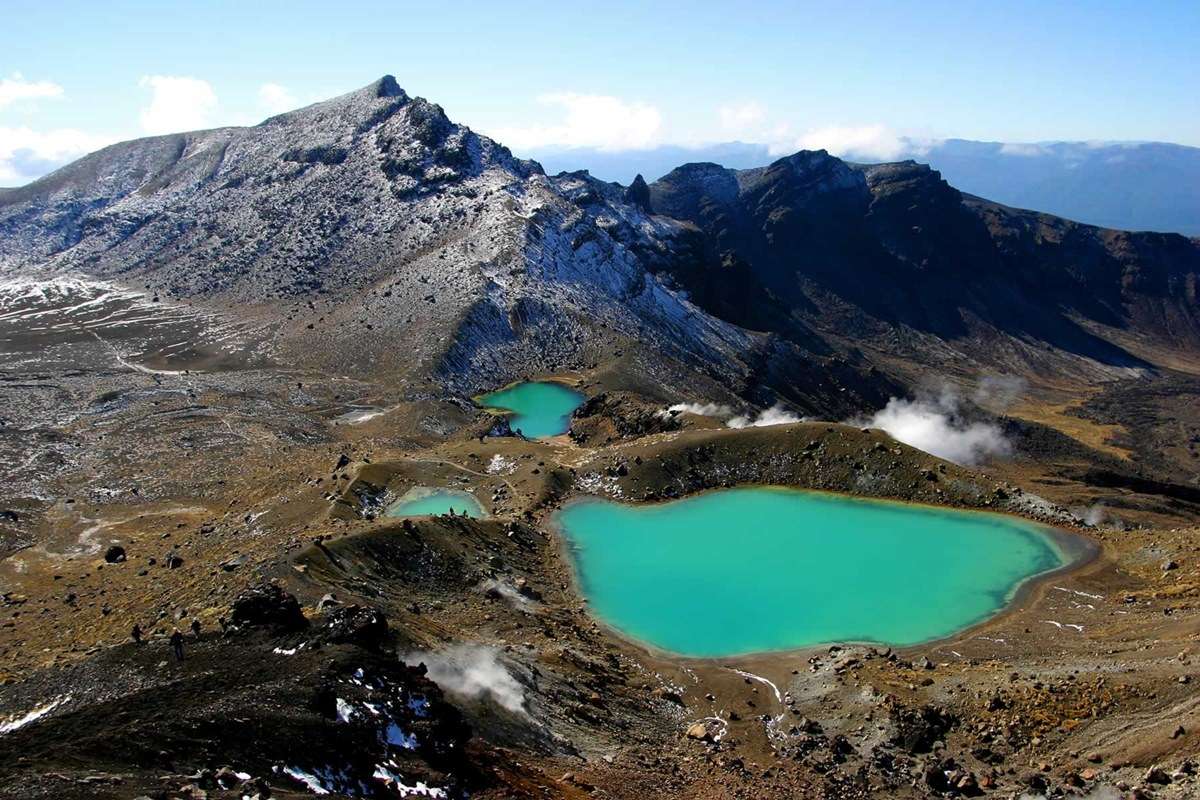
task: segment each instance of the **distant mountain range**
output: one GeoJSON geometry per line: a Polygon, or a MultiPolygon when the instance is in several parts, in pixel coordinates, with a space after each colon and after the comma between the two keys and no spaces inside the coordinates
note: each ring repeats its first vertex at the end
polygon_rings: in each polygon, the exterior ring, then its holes
{"type": "MultiPolygon", "coordinates": [[[[963,191],[1010,206],[1046,212],[1077,221],[1116,229],[1163,231],[1200,235],[1200,148],[1164,143],[1115,143],[1059,142],[1019,144],[948,139],[932,145],[912,141],[904,157],[933,166],[950,183],[963,191]]],[[[585,169],[600,179],[628,184],[638,173],[653,181],[682,163],[711,162],[733,170],[765,166],[776,159],[765,145],[734,142],[692,148],[665,146],[645,150],[611,151],[584,148],[547,149],[521,154],[537,159],[550,173],[585,169]]],[[[865,155],[851,153],[846,156],[851,161],[874,161],[865,155]]]]}

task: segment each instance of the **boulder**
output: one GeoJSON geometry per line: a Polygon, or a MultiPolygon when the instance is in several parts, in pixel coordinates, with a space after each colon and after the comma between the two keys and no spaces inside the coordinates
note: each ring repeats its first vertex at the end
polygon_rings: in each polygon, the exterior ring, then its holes
{"type": "Polygon", "coordinates": [[[1027,772],[1022,777],[1022,783],[1031,791],[1037,794],[1045,794],[1048,790],[1048,784],[1045,777],[1039,773],[1035,772],[1027,772]]]}
{"type": "Polygon", "coordinates": [[[229,622],[236,628],[269,627],[284,631],[291,631],[305,628],[308,623],[296,598],[274,583],[264,583],[243,591],[232,603],[229,622]]]}
{"type": "Polygon", "coordinates": [[[227,789],[231,789],[240,785],[245,781],[231,768],[226,766],[217,770],[214,776],[216,784],[222,788],[227,789]]]}
{"type": "Polygon", "coordinates": [[[388,624],[383,613],[376,609],[352,604],[345,606],[336,606],[327,612],[328,620],[326,634],[329,641],[337,643],[353,643],[377,651],[386,639],[388,632],[388,624]]]}
{"type": "Polygon", "coordinates": [[[683,699],[680,694],[666,687],[659,686],[652,690],[651,694],[655,699],[668,701],[680,706],[685,706],[683,699]]]}
{"type": "Polygon", "coordinates": [[[823,726],[816,720],[811,719],[807,717],[802,717],[795,727],[802,733],[813,735],[819,735],[823,734],[823,726]]]}
{"type": "Polygon", "coordinates": [[[1171,783],[1171,779],[1167,772],[1159,765],[1154,765],[1148,769],[1143,778],[1144,783],[1165,785],[1171,783]]]}
{"type": "Polygon", "coordinates": [[[928,705],[918,709],[899,707],[892,710],[892,717],[894,732],[891,741],[896,746],[910,753],[929,753],[935,742],[943,738],[956,721],[953,715],[935,706],[928,705]]]}
{"type": "Polygon", "coordinates": [[[126,561],[126,552],[124,548],[118,545],[111,545],[106,551],[104,555],[105,562],[111,564],[122,563],[126,561]]]}
{"type": "Polygon", "coordinates": [[[249,559],[244,555],[240,555],[224,561],[219,564],[219,567],[224,571],[229,572],[234,571],[246,563],[249,559]]]}

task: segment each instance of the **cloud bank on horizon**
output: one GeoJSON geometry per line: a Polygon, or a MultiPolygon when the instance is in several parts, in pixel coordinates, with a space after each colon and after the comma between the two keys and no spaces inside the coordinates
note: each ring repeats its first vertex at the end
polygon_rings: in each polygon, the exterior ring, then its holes
{"type": "Polygon", "coordinates": [[[607,152],[637,151],[669,146],[697,149],[708,145],[734,141],[765,146],[770,155],[784,155],[800,150],[824,149],[840,157],[884,161],[924,152],[936,138],[902,134],[882,123],[826,125],[807,127],[771,115],[767,106],[756,100],[715,106],[708,128],[681,133],[669,126],[667,115],[653,103],[607,95],[557,91],[538,96],[538,104],[558,115],[535,124],[513,124],[484,129],[484,133],[518,152],[537,153],[542,151],[584,148],[607,152]]]}
{"type": "MultiPolygon", "coordinates": [[[[1072,204],[1025,197],[1021,187],[992,186],[999,178],[976,181],[968,170],[957,174],[942,147],[952,142],[924,132],[904,131],[877,121],[818,124],[774,111],[759,99],[713,100],[711,108],[697,107],[692,123],[685,125],[649,99],[564,90],[537,94],[533,112],[522,112],[520,102],[500,117],[475,128],[513,149],[519,156],[537,158],[550,172],[586,168],[602,179],[628,182],[639,171],[652,180],[686,161],[711,160],[732,168],[757,167],[795,151],[823,149],[848,161],[879,162],[910,158],[934,162],[960,188],[1001,201],[1109,226],[1188,231],[1195,227],[1190,217],[1181,221],[1078,210],[1072,204]]],[[[72,101],[68,89],[43,75],[33,80],[16,71],[0,81],[0,186],[23,185],[103,146],[125,139],[230,125],[247,125],[326,97],[300,93],[279,82],[265,82],[240,94],[240,102],[228,102],[210,81],[193,75],[146,74],[121,90],[136,98],[137,112],[116,130],[93,130],[77,127],[39,127],[31,120],[12,125],[9,115],[35,120],[37,110],[72,101]]],[[[995,155],[1009,159],[996,174],[1022,173],[1010,159],[1047,157],[1062,162],[1063,168],[1074,166],[1079,158],[1054,154],[1054,143],[997,143],[995,155]]],[[[471,125],[471,113],[454,116],[471,125]]]]}
{"type": "MultiPolygon", "coordinates": [[[[756,100],[715,105],[709,114],[711,124],[684,132],[670,125],[668,117],[658,105],[644,100],[570,91],[541,93],[535,101],[546,113],[537,121],[516,120],[480,130],[523,155],[555,150],[588,149],[611,153],[646,151],[663,146],[696,147],[733,140],[762,146],[773,156],[805,149],[825,149],[836,155],[873,160],[887,160],[914,151],[914,139],[906,138],[882,123],[804,127],[772,116],[767,106],[756,100]]],[[[30,125],[8,126],[0,117],[0,185],[22,185],[101,147],[125,139],[232,125],[250,125],[303,104],[292,89],[271,81],[258,86],[254,108],[234,109],[223,103],[210,81],[190,75],[146,74],[129,91],[138,91],[143,100],[137,118],[119,130],[108,132],[71,128],[39,129],[30,125]]],[[[10,108],[34,109],[38,103],[71,100],[63,85],[48,79],[29,80],[18,72],[0,80],[0,112],[10,108]]]]}
{"type": "Polygon", "coordinates": [[[556,92],[539,95],[538,102],[542,105],[561,110],[561,119],[545,124],[514,125],[497,128],[491,136],[498,141],[517,150],[551,147],[589,147],[605,150],[647,149],[661,143],[662,114],[655,106],[636,101],[630,102],[613,96],[567,92],[556,92]]]}
{"type": "MultiPolygon", "coordinates": [[[[23,185],[89,153],[121,140],[232,125],[253,125],[266,117],[296,108],[302,104],[290,89],[278,83],[268,82],[258,86],[254,108],[238,111],[222,104],[215,89],[209,81],[191,76],[165,75],[143,75],[134,89],[142,94],[143,102],[136,120],[120,131],[102,132],[71,128],[39,129],[27,124],[7,126],[0,116],[0,186],[23,185]]],[[[15,109],[27,111],[46,101],[69,101],[70,97],[63,86],[51,80],[30,80],[18,72],[0,80],[0,112],[15,109]]]]}

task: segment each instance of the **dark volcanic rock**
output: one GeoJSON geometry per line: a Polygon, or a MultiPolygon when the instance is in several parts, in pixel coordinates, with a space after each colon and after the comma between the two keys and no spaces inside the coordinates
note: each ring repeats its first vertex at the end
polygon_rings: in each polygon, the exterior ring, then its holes
{"type": "Polygon", "coordinates": [[[1112,327],[1135,326],[1173,348],[1200,346],[1200,243],[1177,235],[1109,231],[963,196],[927,166],[908,162],[857,167],[820,151],[796,153],[763,168],[736,171],[709,164],[691,164],[676,169],[649,187],[654,211],[694,223],[703,235],[669,267],[698,303],[712,313],[746,327],[774,331],[794,341],[806,341],[815,327],[878,343],[910,357],[924,354],[895,336],[899,327],[971,347],[971,356],[986,362],[996,334],[1046,342],[1064,353],[1091,358],[1115,368],[1141,364],[1137,357],[1076,323],[1076,317],[1112,327]]]}
{"type": "Polygon", "coordinates": [[[928,753],[932,748],[934,743],[942,739],[956,722],[955,718],[947,712],[934,706],[928,705],[918,709],[897,706],[892,709],[891,715],[895,731],[892,738],[893,744],[911,753],[928,753]]]}
{"type": "Polygon", "coordinates": [[[603,392],[589,398],[574,412],[569,434],[574,441],[581,444],[603,442],[610,439],[631,438],[667,431],[677,430],[682,426],[677,416],[665,412],[662,406],[649,404],[631,393],[621,392],[603,392]]]}
{"type": "Polygon", "coordinates": [[[105,698],[5,734],[0,746],[6,780],[19,755],[22,770],[49,777],[45,797],[198,797],[196,790],[180,791],[187,784],[197,785],[211,797],[253,796],[269,783],[276,797],[318,794],[379,798],[400,796],[399,784],[424,784],[450,800],[478,790],[487,782],[468,746],[472,730],[423,669],[351,644],[328,643],[317,652],[302,648],[287,656],[277,653],[273,636],[250,635],[202,639],[188,646],[185,677],[160,669],[161,654],[130,645],[102,653],[97,660],[59,674],[56,689],[78,696],[105,684],[105,698]],[[118,764],[120,779],[109,787],[81,785],[75,790],[53,774],[70,771],[73,776],[112,773],[118,764]],[[66,746],[72,754],[67,766],[58,755],[66,746]],[[245,783],[223,765],[252,776],[245,783]]]}
{"type": "Polygon", "coordinates": [[[265,583],[242,592],[234,601],[231,607],[230,622],[233,626],[242,628],[257,627],[269,627],[282,631],[298,630],[307,627],[308,623],[296,598],[286,592],[277,584],[265,583]]]}
{"type": "Polygon", "coordinates": [[[327,626],[325,634],[329,641],[351,643],[375,650],[379,649],[386,639],[388,632],[388,625],[384,614],[376,609],[353,605],[342,606],[330,604],[330,608],[327,612],[327,626]]]}
{"type": "Polygon", "coordinates": [[[624,201],[639,208],[648,213],[652,212],[650,193],[648,185],[640,173],[634,179],[626,190],[623,197],[624,201]]]}

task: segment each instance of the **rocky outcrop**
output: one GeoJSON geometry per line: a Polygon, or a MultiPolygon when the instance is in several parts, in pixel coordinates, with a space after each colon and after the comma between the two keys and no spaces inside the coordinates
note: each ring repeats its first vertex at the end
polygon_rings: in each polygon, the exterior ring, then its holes
{"type": "Polygon", "coordinates": [[[666,412],[661,405],[649,404],[629,392],[602,392],[587,399],[573,414],[569,435],[576,443],[594,445],[626,438],[631,438],[680,429],[681,423],[677,415],[666,412]]]}
{"type": "Polygon", "coordinates": [[[278,584],[265,583],[243,591],[234,601],[230,610],[230,623],[237,628],[267,627],[279,631],[294,631],[307,627],[308,623],[296,598],[282,589],[278,584]]]}
{"type": "Polygon", "coordinates": [[[338,605],[333,606],[327,611],[325,636],[329,641],[337,643],[353,643],[371,650],[380,650],[388,634],[388,626],[386,618],[379,610],[352,604],[344,606],[338,605]]]}
{"type": "Polygon", "coordinates": [[[956,723],[954,716],[943,709],[933,706],[925,706],[918,708],[909,708],[895,703],[890,710],[893,727],[892,744],[910,753],[928,753],[938,741],[942,739],[956,723]]]}
{"type": "Polygon", "coordinates": [[[652,213],[649,187],[641,174],[637,174],[631,183],[624,193],[623,200],[627,203],[636,207],[647,213],[652,213]]]}
{"type": "Polygon", "coordinates": [[[1008,363],[1022,348],[1017,342],[1038,341],[1062,359],[1086,359],[1115,376],[1130,367],[1147,366],[1137,351],[1129,350],[1125,332],[1131,329],[1173,351],[1200,349],[1200,307],[1195,288],[1200,277],[1200,243],[1177,235],[1110,231],[964,196],[928,167],[914,162],[853,166],[820,151],[797,153],[763,168],[737,171],[706,163],[680,167],[649,186],[654,210],[693,223],[703,235],[671,266],[671,272],[705,310],[744,327],[773,331],[792,341],[806,343],[825,334],[849,338],[898,355],[926,360],[941,350],[940,342],[953,342],[959,364],[1008,363]],[[997,336],[1015,343],[997,349],[997,336]]]}

